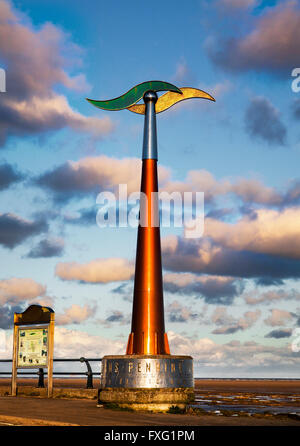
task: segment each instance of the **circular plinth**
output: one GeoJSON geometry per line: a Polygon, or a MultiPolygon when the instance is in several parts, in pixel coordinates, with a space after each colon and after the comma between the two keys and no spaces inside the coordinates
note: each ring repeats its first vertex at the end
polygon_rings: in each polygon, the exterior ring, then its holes
{"type": "Polygon", "coordinates": [[[167,412],[173,405],[180,409],[185,409],[186,405],[194,401],[194,392],[193,388],[168,388],[140,389],[112,388],[107,388],[103,389],[99,389],[98,403],[113,408],[127,408],[136,411],[143,410],[157,412],[167,412]]]}
{"type": "Polygon", "coordinates": [[[104,356],[102,360],[102,370],[101,387],[106,388],[194,388],[193,371],[193,358],[189,356],[155,355],[119,355],[117,356],[104,356]]]}
{"type": "Polygon", "coordinates": [[[186,405],[194,400],[193,359],[189,356],[155,355],[115,355],[102,357],[102,368],[101,387],[99,390],[98,402],[107,406],[123,408],[130,408],[131,410],[166,411],[172,406],[176,406],[181,409],[185,409],[186,405]]]}

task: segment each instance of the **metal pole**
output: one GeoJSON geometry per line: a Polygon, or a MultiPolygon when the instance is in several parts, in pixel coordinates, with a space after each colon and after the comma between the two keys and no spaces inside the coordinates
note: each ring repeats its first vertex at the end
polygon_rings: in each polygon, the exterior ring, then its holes
{"type": "Polygon", "coordinates": [[[88,360],[86,358],[82,357],[78,360],[80,360],[80,362],[85,362],[85,363],[87,367],[87,373],[86,371],[87,379],[87,383],[86,388],[88,389],[92,389],[93,387],[93,373],[90,365],[88,360]]]}
{"type": "Polygon", "coordinates": [[[147,199],[144,206],[142,202],[143,196],[141,198],[140,224],[138,228],[135,273],[133,306],[131,330],[128,341],[126,354],[170,354],[167,336],[165,332],[164,316],[162,270],[159,219],[157,164],[157,138],[155,104],[157,100],[157,94],[153,91],[147,91],[144,96],[145,108],[145,118],[142,163],[141,191],[147,199]]]}

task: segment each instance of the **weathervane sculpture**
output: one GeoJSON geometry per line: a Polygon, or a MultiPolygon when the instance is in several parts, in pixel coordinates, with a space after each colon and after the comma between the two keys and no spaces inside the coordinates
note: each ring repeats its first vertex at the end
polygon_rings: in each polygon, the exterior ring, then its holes
{"type": "Polygon", "coordinates": [[[100,401],[114,403],[122,407],[129,406],[134,409],[167,410],[171,405],[184,406],[193,399],[193,371],[192,358],[188,356],[171,356],[164,321],[163,290],[159,216],[157,166],[158,155],[157,148],[156,114],[164,111],[180,101],[192,98],[202,98],[214,101],[213,97],[204,91],[193,88],[179,88],[172,84],[160,81],[149,81],[137,85],[123,95],[111,100],[102,101],[87,99],[91,104],[101,109],[114,111],[126,109],[132,112],[145,115],[142,163],[141,191],[147,199],[145,207],[141,211],[137,242],[131,334],[130,332],[125,356],[105,356],[102,361],[102,377],[100,393],[100,401]],[[159,97],[156,92],[168,91],[159,97]],[[137,104],[143,97],[144,103],[137,104]]]}

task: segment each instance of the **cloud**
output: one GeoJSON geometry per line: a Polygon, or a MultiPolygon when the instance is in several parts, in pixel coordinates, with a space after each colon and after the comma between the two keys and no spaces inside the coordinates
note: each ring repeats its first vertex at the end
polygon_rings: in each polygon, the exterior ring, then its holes
{"type": "MultiPolygon", "coordinates": [[[[126,349],[126,342],[121,341],[96,335],[92,335],[86,332],[55,325],[54,358],[78,358],[82,357],[89,358],[101,358],[106,355],[117,355],[124,354],[126,349]]],[[[0,351],[0,358],[6,358],[11,356],[13,345],[13,336],[6,335],[5,351],[0,351]]],[[[93,370],[99,372],[101,365],[99,360],[99,363],[95,362],[91,363],[93,370]]],[[[62,370],[65,370],[65,363],[62,370]]],[[[78,371],[78,367],[73,371],[78,371]]],[[[72,369],[72,364],[70,364],[70,368],[72,369]]],[[[86,368],[80,370],[86,371],[86,368]]]]}
{"type": "MultiPolygon", "coordinates": [[[[44,173],[34,180],[35,184],[52,192],[57,201],[65,201],[83,194],[99,192],[106,190],[114,191],[118,197],[119,189],[119,184],[126,184],[128,194],[139,191],[140,187],[141,161],[136,158],[130,158],[118,159],[102,155],[95,157],[88,157],[75,161],[69,161],[44,173]]],[[[206,203],[210,202],[216,197],[231,194],[246,203],[254,203],[272,205],[281,205],[283,197],[272,188],[265,186],[260,180],[237,178],[234,182],[227,179],[216,180],[212,174],[205,170],[193,170],[189,171],[184,181],[172,181],[170,169],[163,166],[158,166],[158,174],[161,192],[178,192],[182,194],[186,192],[204,192],[206,203]]],[[[89,218],[92,216],[87,214],[83,218],[89,218]]],[[[72,223],[72,217],[68,220],[72,223]]],[[[78,220],[74,219],[74,223],[78,220]]]]}
{"type": "Polygon", "coordinates": [[[291,205],[296,205],[300,203],[300,182],[299,180],[296,180],[292,181],[290,186],[284,195],[283,194],[282,204],[290,206],[291,205]]]}
{"type": "Polygon", "coordinates": [[[247,133],[251,136],[262,140],[268,143],[271,147],[275,145],[285,145],[287,132],[285,125],[282,122],[278,111],[269,100],[263,97],[254,97],[251,101],[246,110],[244,120],[247,133]]]}
{"type": "MultiPolygon", "coordinates": [[[[272,345],[265,345],[254,342],[240,342],[235,340],[223,343],[216,342],[209,338],[202,338],[188,337],[168,330],[168,336],[171,353],[175,355],[188,355],[194,358],[194,370],[195,376],[205,377],[209,376],[238,377],[244,376],[248,377],[297,377],[299,373],[299,355],[292,352],[291,348],[287,345],[280,347],[272,345]]],[[[55,333],[54,358],[79,357],[101,358],[105,355],[121,355],[125,354],[127,338],[123,341],[90,334],[83,331],[71,329],[56,325],[55,333]]],[[[12,336],[7,336],[6,350],[0,353],[1,358],[7,358],[12,352],[12,336]]],[[[94,366],[100,368],[100,363],[94,366]]]]}
{"type": "Polygon", "coordinates": [[[172,76],[172,81],[176,84],[178,84],[179,88],[186,86],[193,85],[195,82],[195,76],[193,72],[192,72],[185,59],[181,59],[181,61],[177,63],[176,67],[176,71],[173,77],[172,76]]]}
{"type": "Polygon", "coordinates": [[[8,305],[5,305],[0,308],[0,328],[3,329],[9,329],[13,327],[14,323],[14,313],[19,313],[23,311],[23,309],[21,306],[17,305],[12,306],[8,305]]]}
{"type": "Polygon", "coordinates": [[[206,218],[205,223],[205,235],[224,247],[240,251],[245,250],[260,253],[275,255],[289,258],[300,259],[300,233],[298,224],[300,217],[300,208],[296,207],[291,207],[281,211],[269,209],[259,209],[255,211],[256,218],[254,219],[246,215],[233,224],[224,222],[217,220],[206,218]]]}
{"type": "Polygon", "coordinates": [[[129,325],[131,321],[131,314],[125,314],[122,312],[118,310],[114,310],[110,312],[110,314],[104,319],[97,319],[95,322],[96,324],[100,324],[107,328],[111,327],[113,323],[117,323],[120,325],[129,325]]]}
{"type": "Polygon", "coordinates": [[[272,377],[285,377],[298,376],[299,362],[299,356],[292,352],[291,348],[286,345],[282,347],[262,345],[256,342],[247,341],[243,343],[235,340],[224,343],[218,343],[209,338],[191,338],[169,331],[168,337],[172,354],[177,355],[191,355],[194,359],[194,364],[195,376],[223,376],[233,377],[250,376],[255,377],[259,376],[263,377],[267,376],[272,377]]]}
{"type": "Polygon", "coordinates": [[[13,184],[21,181],[24,179],[24,175],[19,172],[15,167],[7,163],[4,163],[0,165],[0,190],[3,190],[9,187],[13,184]]]}
{"type": "Polygon", "coordinates": [[[293,101],[292,107],[293,115],[295,119],[300,120],[300,99],[297,99],[293,101]]]}
{"type": "Polygon", "coordinates": [[[109,118],[86,117],[72,109],[64,95],[56,93],[54,88],[59,85],[69,89],[80,91],[87,90],[89,87],[83,74],[79,73],[73,76],[67,73],[66,69],[81,63],[82,50],[70,40],[69,36],[58,27],[48,22],[36,29],[25,15],[20,15],[7,1],[2,0],[0,4],[0,47],[1,59],[6,68],[7,92],[1,97],[0,110],[0,138],[3,145],[7,137],[11,135],[31,135],[67,127],[83,132],[88,132],[98,137],[108,134],[113,130],[113,124],[109,118]]]}
{"type": "Polygon", "coordinates": [[[3,214],[0,214],[0,244],[6,247],[11,249],[20,244],[25,240],[30,237],[46,232],[48,229],[48,225],[45,220],[41,219],[35,221],[29,220],[24,219],[15,214],[11,213],[7,213],[3,214]]]}
{"type": "Polygon", "coordinates": [[[35,180],[37,184],[53,192],[58,200],[62,200],[69,199],[79,194],[104,190],[115,190],[119,184],[127,184],[128,193],[139,191],[140,187],[141,160],[135,158],[125,158],[121,160],[101,155],[102,156],[84,158],[76,162],[69,161],[45,173],[35,180]]]}
{"type": "Polygon", "coordinates": [[[55,321],[57,325],[62,325],[79,324],[85,321],[95,314],[96,306],[91,307],[91,306],[87,304],[82,306],[76,304],[72,304],[71,307],[65,309],[63,313],[57,313],[55,317],[55,321]]]}
{"type": "Polygon", "coordinates": [[[64,222],[70,224],[76,225],[80,225],[84,226],[89,225],[96,224],[96,220],[97,210],[93,205],[93,207],[81,209],[78,211],[77,215],[72,214],[68,214],[64,215],[64,222]]]}
{"type": "Polygon", "coordinates": [[[184,306],[183,306],[177,301],[173,301],[172,303],[167,306],[165,310],[168,317],[169,322],[176,323],[186,322],[194,320],[198,318],[198,313],[194,312],[191,308],[184,306]]]}
{"type": "Polygon", "coordinates": [[[91,334],[77,330],[71,330],[64,327],[56,327],[55,332],[54,356],[62,358],[67,357],[83,357],[101,358],[105,355],[117,355],[124,354],[126,347],[125,342],[118,341],[91,334]]]}
{"type": "MultiPolygon", "coordinates": [[[[290,278],[296,278],[300,277],[300,261],[271,254],[252,252],[246,249],[240,250],[225,247],[207,237],[192,240],[177,236],[174,236],[166,240],[162,239],[162,249],[163,265],[165,269],[174,272],[189,272],[197,274],[205,274],[217,276],[221,276],[247,278],[255,278],[264,277],[281,279],[290,278]]],[[[223,229],[227,230],[227,226],[223,229]]],[[[226,233],[223,237],[227,237],[226,233]]]]}
{"type": "Polygon", "coordinates": [[[273,338],[277,339],[290,337],[292,333],[292,330],[290,329],[279,329],[277,330],[273,330],[267,334],[266,333],[265,338],[273,338]]]}
{"type": "Polygon", "coordinates": [[[55,238],[51,237],[51,238],[44,239],[40,241],[37,245],[30,250],[26,257],[31,258],[42,258],[57,257],[62,255],[63,254],[64,246],[64,240],[60,238],[55,238]]]}
{"type": "Polygon", "coordinates": [[[300,11],[298,2],[294,1],[283,2],[272,8],[267,8],[263,14],[255,19],[253,29],[247,34],[229,38],[222,37],[214,41],[210,41],[207,46],[208,54],[214,63],[228,70],[238,72],[248,71],[252,70],[256,72],[267,72],[272,75],[279,76],[285,75],[290,72],[292,67],[297,67],[300,55],[300,51],[298,43],[300,40],[300,11]]]}
{"type": "Polygon", "coordinates": [[[8,279],[0,280],[0,305],[8,304],[13,305],[22,302],[26,301],[33,300],[40,296],[45,297],[46,290],[46,286],[43,285],[29,278],[12,278],[8,279]]]}
{"type": "Polygon", "coordinates": [[[257,279],[255,281],[257,285],[265,286],[282,285],[284,284],[284,281],[281,279],[269,277],[265,276],[267,277],[261,277],[257,279]]]}
{"type": "Polygon", "coordinates": [[[213,175],[209,172],[203,169],[199,170],[193,170],[189,171],[184,181],[174,181],[169,178],[162,184],[160,190],[165,191],[171,193],[175,191],[182,193],[187,192],[193,191],[204,192],[206,201],[210,201],[217,195],[223,195],[229,192],[231,186],[229,180],[223,180],[217,181],[213,175]]]}
{"type": "MultiPolygon", "coordinates": [[[[78,161],[69,161],[43,174],[34,181],[39,185],[51,191],[55,194],[57,200],[67,200],[74,197],[78,197],[78,194],[85,194],[89,192],[100,192],[104,190],[111,190],[118,193],[120,184],[126,184],[127,188],[127,194],[140,191],[141,160],[137,158],[130,158],[118,159],[102,155],[95,157],[89,157],[83,158],[78,161]]],[[[158,177],[160,182],[166,182],[170,174],[168,169],[162,166],[158,166],[158,177]]]]}
{"type": "Polygon", "coordinates": [[[208,90],[211,95],[216,99],[217,99],[221,98],[224,94],[228,92],[233,88],[233,84],[227,79],[225,81],[217,83],[211,87],[208,87],[208,90]]]}
{"type": "Polygon", "coordinates": [[[292,320],[294,316],[292,313],[285,310],[277,309],[272,309],[271,311],[271,315],[266,319],[263,321],[267,324],[265,325],[276,326],[282,326],[286,324],[286,322],[290,321],[292,320]]]}
{"type": "Polygon", "coordinates": [[[218,5],[230,10],[236,10],[247,9],[251,7],[254,7],[258,2],[258,0],[219,0],[218,5]]]}
{"type": "Polygon", "coordinates": [[[220,327],[212,331],[213,334],[232,334],[237,332],[241,330],[243,331],[251,327],[257,321],[261,314],[260,310],[257,310],[254,312],[249,311],[244,313],[243,317],[236,319],[227,313],[227,307],[217,307],[211,317],[213,323],[214,323],[220,327]]]}
{"type": "Polygon", "coordinates": [[[263,293],[259,296],[258,297],[254,297],[253,298],[251,294],[247,294],[244,296],[247,304],[252,305],[256,305],[262,303],[267,304],[275,302],[282,300],[286,301],[289,300],[300,300],[300,293],[295,290],[287,291],[282,289],[280,290],[274,290],[263,293]]]}
{"type": "Polygon", "coordinates": [[[266,186],[258,179],[252,179],[238,178],[234,181],[227,179],[216,180],[216,178],[209,172],[203,169],[199,170],[193,170],[189,171],[184,181],[173,181],[172,178],[167,178],[161,185],[160,191],[166,191],[170,193],[177,191],[181,193],[188,192],[204,192],[205,200],[206,203],[212,202],[215,198],[231,194],[237,198],[241,199],[245,203],[253,203],[273,205],[278,205],[282,203],[282,196],[272,188],[266,186]]]}
{"type": "Polygon", "coordinates": [[[120,322],[124,320],[124,314],[121,312],[117,310],[114,310],[111,315],[106,318],[106,321],[109,322],[120,322]]]}
{"type": "Polygon", "coordinates": [[[112,293],[120,295],[124,301],[132,303],[133,299],[133,282],[125,282],[111,290],[112,293]]]}
{"type": "Polygon", "coordinates": [[[75,262],[65,263],[58,263],[55,270],[55,274],[63,280],[72,281],[77,281],[87,283],[107,283],[111,282],[129,280],[132,276],[134,272],[134,265],[125,259],[119,258],[109,258],[107,259],[97,259],[85,264],[80,264],[75,262]]]}
{"type": "Polygon", "coordinates": [[[75,111],[71,108],[65,96],[52,93],[51,97],[45,98],[34,97],[23,101],[15,102],[8,102],[8,100],[1,101],[0,106],[0,117],[9,111],[9,115],[6,118],[3,124],[2,137],[4,133],[9,134],[21,135],[41,133],[53,130],[59,130],[67,127],[80,132],[87,132],[96,137],[99,137],[110,133],[114,127],[109,117],[100,118],[92,117],[86,117],[75,111]]]}
{"type": "Polygon", "coordinates": [[[240,280],[231,277],[211,276],[207,276],[203,275],[199,276],[189,273],[166,273],[164,276],[164,288],[167,292],[185,295],[192,295],[199,298],[203,296],[206,303],[215,304],[231,304],[234,298],[242,292],[243,286],[240,280]]]}
{"type": "MultiPolygon", "coordinates": [[[[56,201],[65,201],[91,192],[94,193],[108,190],[114,192],[118,198],[120,184],[126,184],[128,194],[140,191],[141,160],[137,158],[129,158],[119,159],[102,155],[100,156],[83,158],[77,161],[69,161],[46,172],[33,180],[35,184],[53,193],[56,201]]],[[[205,192],[205,202],[209,203],[219,196],[231,195],[239,199],[244,203],[253,203],[271,205],[281,205],[284,197],[274,189],[266,186],[258,179],[237,178],[235,181],[226,179],[217,180],[211,173],[205,170],[190,170],[183,181],[173,181],[170,169],[163,166],[158,166],[158,173],[160,192],[169,193],[178,192],[183,197],[184,192],[205,192]]],[[[92,217],[86,210],[81,220],[80,216],[78,223],[92,217]]],[[[68,222],[72,222],[71,215],[68,222]]],[[[73,222],[77,222],[75,216],[73,222]]]]}
{"type": "Polygon", "coordinates": [[[221,220],[225,218],[229,215],[231,215],[234,211],[234,209],[232,208],[221,208],[217,209],[213,209],[208,212],[205,216],[205,218],[210,218],[219,219],[221,220]]]}
{"type": "Polygon", "coordinates": [[[281,204],[282,200],[281,195],[272,188],[265,186],[260,180],[254,179],[245,179],[241,178],[236,180],[236,182],[232,184],[230,192],[234,194],[238,197],[242,199],[246,203],[253,203],[271,205],[277,205],[281,204]]]}

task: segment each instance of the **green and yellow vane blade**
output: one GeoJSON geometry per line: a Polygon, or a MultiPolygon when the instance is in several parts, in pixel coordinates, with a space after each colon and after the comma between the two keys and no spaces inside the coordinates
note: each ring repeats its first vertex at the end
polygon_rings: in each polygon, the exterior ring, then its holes
{"type": "Polygon", "coordinates": [[[182,94],[181,90],[174,85],[170,83],[161,81],[148,81],[137,85],[121,96],[110,100],[100,101],[86,98],[91,104],[101,109],[113,111],[119,111],[117,110],[127,109],[138,102],[143,96],[147,91],[151,90],[156,92],[163,91],[168,91],[173,92],[177,94],[182,94]]]}
{"type": "MultiPolygon", "coordinates": [[[[209,94],[202,90],[198,89],[187,87],[180,88],[182,94],[180,95],[171,91],[168,92],[159,97],[155,105],[155,109],[156,113],[160,113],[168,109],[172,106],[179,102],[192,98],[201,98],[210,100],[215,102],[215,99],[209,94]]],[[[145,114],[145,104],[135,104],[128,108],[129,111],[140,114],[145,114]]]]}

